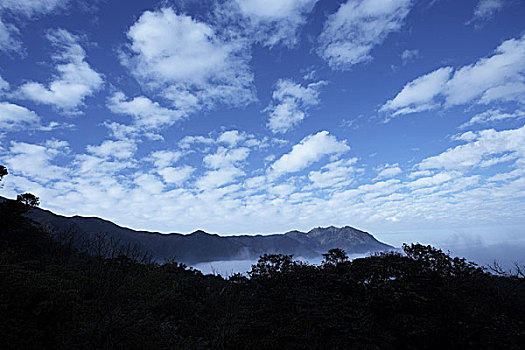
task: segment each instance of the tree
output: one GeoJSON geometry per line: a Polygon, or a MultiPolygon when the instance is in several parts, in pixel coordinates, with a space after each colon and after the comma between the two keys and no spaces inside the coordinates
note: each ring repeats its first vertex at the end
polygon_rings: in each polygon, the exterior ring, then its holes
{"type": "Polygon", "coordinates": [[[18,195],[17,198],[17,202],[18,202],[31,207],[35,207],[39,206],[40,202],[38,197],[30,193],[23,193],[25,194],[18,195]]]}
{"type": "Polygon", "coordinates": [[[295,263],[292,255],[274,254],[265,254],[260,257],[256,265],[252,265],[252,269],[248,274],[253,278],[261,277],[272,278],[278,275],[290,272],[295,263]]]}
{"type": "Polygon", "coordinates": [[[2,180],[2,178],[8,174],[7,168],[5,166],[1,165],[0,166],[0,180],[2,180]]]}
{"type": "Polygon", "coordinates": [[[334,249],[330,249],[327,254],[322,254],[324,258],[323,263],[323,265],[335,265],[348,261],[348,257],[346,253],[343,249],[335,248],[334,249]]]}
{"type": "MultiPolygon", "coordinates": [[[[0,166],[0,181],[2,181],[3,177],[7,175],[8,173],[7,168],[5,166],[1,165],[0,166]]],[[[0,189],[2,187],[1,183],[0,185],[0,189]]]]}

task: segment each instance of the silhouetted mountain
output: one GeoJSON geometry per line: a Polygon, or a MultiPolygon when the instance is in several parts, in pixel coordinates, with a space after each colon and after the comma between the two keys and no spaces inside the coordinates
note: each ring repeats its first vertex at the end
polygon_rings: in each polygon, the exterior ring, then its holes
{"type": "Polygon", "coordinates": [[[187,235],[178,233],[161,234],[157,232],[139,231],[119,226],[109,221],[94,217],[64,217],[42,209],[37,208],[31,210],[27,215],[32,219],[42,225],[60,239],[70,239],[75,246],[82,250],[96,250],[101,244],[101,240],[108,244],[133,247],[144,253],[150,253],[153,259],[160,262],[171,258],[187,264],[223,260],[255,259],[266,253],[292,254],[297,257],[312,258],[317,257],[333,248],[342,248],[349,254],[355,254],[390,250],[394,248],[377,240],[370,234],[348,226],[342,227],[315,228],[308,232],[292,231],[283,234],[223,236],[212,234],[199,230],[187,235]]]}

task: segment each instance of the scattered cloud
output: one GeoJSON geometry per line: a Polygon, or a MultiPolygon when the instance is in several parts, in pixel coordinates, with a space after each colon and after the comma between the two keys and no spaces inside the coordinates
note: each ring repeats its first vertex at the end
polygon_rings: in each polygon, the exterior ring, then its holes
{"type": "Polygon", "coordinates": [[[332,69],[343,70],[349,69],[356,64],[372,60],[371,52],[374,47],[381,44],[389,34],[401,28],[413,4],[413,0],[390,0],[386,1],[368,0],[349,0],[340,6],[336,13],[329,16],[320,35],[318,54],[326,61],[332,69]]]}
{"type": "Polygon", "coordinates": [[[232,40],[224,38],[211,26],[186,15],[180,15],[170,8],[164,8],[157,11],[145,11],[127,33],[130,42],[129,52],[121,55],[122,61],[144,86],[170,100],[175,108],[186,113],[201,109],[211,108],[218,104],[237,106],[245,105],[255,100],[253,82],[253,76],[248,64],[250,57],[248,44],[242,39],[232,40]]]}
{"type": "Polygon", "coordinates": [[[152,162],[156,168],[165,168],[170,166],[176,163],[183,155],[183,153],[178,151],[163,150],[153,152],[148,156],[147,160],[152,162]]]}
{"type": "Polygon", "coordinates": [[[231,147],[232,147],[236,146],[239,142],[243,141],[247,138],[247,134],[241,133],[237,130],[230,130],[222,133],[217,139],[218,142],[227,144],[231,147]]]}
{"type": "Polygon", "coordinates": [[[101,144],[97,146],[89,145],[86,148],[87,151],[92,154],[99,157],[104,158],[126,159],[131,158],[134,154],[137,148],[136,144],[131,141],[117,140],[119,141],[108,140],[104,140],[101,144]]]}
{"type": "MultiPolygon", "coordinates": [[[[9,157],[0,158],[10,168],[10,177],[3,192],[9,192],[21,188],[33,190],[49,205],[58,205],[57,210],[66,214],[99,215],[133,227],[141,227],[156,217],[156,228],[162,230],[193,230],[196,221],[203,230],[214,227],[228,218],[226,226],[222,226],[221,233],[255,232],[254,223],[258,232],[292,229],[299,221],[306,229],[310,226],[329,224],[341,225],[355,222],[374,227],[376,231],[391,229],[392,225],[399,229],[430,222],[436,225],[456,225],[464,221],[464,217],[475,218],[479,224],[495,223],[510,215],[520,221],[523,217],[518,204],[524,193],[525,156],[523,152],[524,128],[500,131],[486,130],[457,138],[462,144],[421,162],[403,182],[401,172],[392,178],[365,180],[357,158],[335,159],[331,157],[317,170],[310,171],[303,175],[291,174],[321,160],[326,155],[339,155],[347,151],[348,146],[325,132],[309,136],[268,168],[273,172],[280,159],[294,165],[283,170],[280,177],[250,173],[239,168],[245,157],[242,151],[233,151],[245,141],[238,142],[234,148],[227,148],[218,144],[219,135],[213,139],[218,149],[202,155],[217,154],[216,160],[209,161],[210,170],[196,176],[196,168],[180,163],[182,158],[178,150],[164,150],[140,160],[110,157],[114,145],[103,142],[94,153],[80,155],[70,154],[66,143],[54,140],[41,145],[12,144],[9,157]],[[505,159],[512,167],[495,173],[492,167],[488,177],[475,173],[498,164],[498,159],[505,159]],[[143,162],[154,162],[155,168],[148,172],[141,171],[143,162]],[[64,154],[74,158],[75,162],[65,163],[57,158],[64,154]],[[460,163],[469,157],[475,160],[471,165],[460,163]],[[70,203],[82,203],[82,207],[71,207],[70,203]],[[461,157],[450,153],[464,153],[461,157]],[[289,223],[290,217],[297,219],[289,223]]],[[[382,168],[400,167],[392,164],[382,168]]]]}
{"type": "Polygon", "coordinates": [[[35,112],[31,111],[24,107],[18,105],[5,102],[0,102],[0,131],[10,131],[21,130],[33,127],[40,124],[40,118],[35,112]]]}
{"type": "Polygon", "coordinates": [[[455,72],[453,77],[448,83],[445,91],[446,101],[446,105],[451,106],[467,103],[479,99],[480,103],[486,104],[498,100],[516,100],[525,101],[525,59],[525,34],[522,38],[506,40],[496,49],[495,54],[487,58],[483,58],[479,60],[474,64],[462,67],[455,72]]]}
{"type": "Polygon", "coordinates": [[[0,51],[9,52],[13,52],[23,54],[24,50],[21,43],[18,38],[19,33],[19,29],[12,24],[3,22],[2,15],[7,12],[12,15],[24,16],[30,18],[40,14],[46,14],[61,8],[65,8],[69,1],[70,0],[2,0],[0,3],[0,51]]]}
{"type": "Polygon", "coordinates": [[[521,102],[525,101],[525,54],[525,35],[520,38],[507,40],[498,47],[492,56],[479,59],[476,63],[456,69],[452,75],[453,69],[449,67],[444,67],[409,82],[395,98],[384,104],[381,110],[391,112],[393,116],[429,110],[442,106],[448,107],[470,103],[488,104],[493,102],[510,101],[516,101],[521,102]]]}
{"type": "Polygon", "coordinates": [[[221,169],[207,171],[204,175],[197,179],[195,183],[196,187],[202,190],[207,190],[220,187],[228,184],[232,182],[238,178],[245,175],[245,172],[235,167],[227,167],[225,168],[219,168],[221,169]]]}
{"type": "Polygon", "coordinates": [[[467,137],[463,138],[467,143],[449,149],[438,155],[427,158],[418,164],[418,168],[423,170],[428,169],[451,169],[464,170],[476,166],[491,165],[512,159],[518,159],[525,160],[525,126],[518,129],[514,129],[499,131],[492,129],[483,130],[478,132],[469,132],[467,137]]]}
{"type": "Polygon", "coordinates": [[[520,119],[525,117],[525,111],[517,110],[511,113],[504,112],[498,109],[490,109],[490,110],[477,114],[474,116],[467,122],[461,125],[460,128],[465,129],[463,128],[469,127],[476,124],[491,124],[498,121],[512,119],[520,119]]]}
{"type": "Polygon", "coordinates": [[[13,25],[8,23],[4,23],[4,22],[0,16],[0,51],[9,52],[18,52],[22,51],[22,45],[18,39],[16,38],[19,32],[17,28],[13,25]]]}
{"type": "Polygon", "coordinates": [[[68,172],[62,168],[52,163],[58,156],[68,151],[68,146],[67,142],[54,140],[50,140],[42,145],[38,145],[21,142],[11,142],[9,150],[9,157],[3,157],[2,162],[12,171],[27,177],[32,180],[46,183],[47,182],[67,178],[68,172]]]}
{"type": "Polygon", "coordinates": [[[434,101],[435,96],[442,92],[448,81],[452,71],[452,67],[445,67],[418,78],[409,83],[398,93],[394,99],[389,101],[381,107],[381,111],[394,111],[393,116],[429,110],[435,108],[436,104],[434,101]]]}
{"type": "Polygon", "coordinates": [[[189,135],[184,137],[179,141],[179,145],[181,149],[188,149],[192,148],[192,145],[197,144],[211,145],[215,143],[214,139],[210,137],[200,136],[202,135],[196,136],[191,136],[189,135]]]}
{"type": "Polygon", "coordinates": [[[461,174],[457,172],[449,172],[447,173],[439,173],[432,176],[422,177],[407,184],[410,189],[414,189],[427,188],[433,186],[439,185],[451,180],[457,177],[461,174]]]}
{"type": "Polygon", "coordinates": [[[161,175],[164,181],[168,184],[182,185],[186,181],[187,181],[195,170],[195,168],[188,166],[184,166],[180,167],[167,167],[162,169],[157,172],[161,175]]]}
{"type": "Polygon", "coordinates": [[[346,145],[346,141],[338,141],[335,136],[330,135],[328,131],[321,131],[315,134],[310,135],[301,140],[298,144],[294,145],[291,151],[280,158],[271,165],[271,175],[278,176],[288,173],[297,172],[305,168],[318,161],[323,157],[327,155],[338,155],[348,151],[350,147],[346,145]]]}
{"type": "Polygon", "coordinates": [[[185,117],[185,113],[179,110],[175,110],[163,107],[157,102],[152,101],[148,98],[143,96],[136,97],[128,101],[126,97],[122,92],[118,92],[109,98],[107,106],[114,113],[132,116],[133,120],[130,131],[137,131],[141,130],[152,131],[156,131],[171,126],[177,121],[185,117]]]}
{"type": "Polygon", "coordinates": [[[341,188],[350,185],[352,182],[358,169],[356,169],[355,165],[357,161],[357,157],[331,162],[324,166],[318,171],[310,171],[307,178],[311,181],[311,185],[306,187],[306,189],[315,188],[341,188]]]}
{"type": "Polygon", "coordinates": [[[51,131],[60,128],[71,128],[73,125],[63,123],[51,122],[47,125],[43,125],[40,117],[35,112],[30,110],[25,107],[15,104],[7,102],[0,102],[0,132],[7,132],[36,130],[43,131],[51,131]]]}
{"type": "Polygon", "coordinates": [[[31,17],[40,14],[44,14],[49,13],[57,9],[65,8],[70,1],[71,0],[3,0],[0,4],[0,10],[8,10],[11,12],[24,15],[27,17],[31,17]]]}
{"type": "Polygon", "coordinates": [[[0,78],[0,96],[2,92],[2,91],[6,91],[9,90],[10,86],[10,85],[6,80],[5,81],[1,75],[0,78]]]}
{"type": "Polygon", "coordinates": [[[100,89],[103,83],[102,75],[93,70],[86,61],[86,53],[79,43],[79,37],[76,36],[63,29],[59,29],[48,33],[47,39],[60,51],[52,57],[58,63],[55,69],[59,72],[47,86],[37,82],[29,82],[22,85],[19,89],[17,95],[23,98],[29,99],[38,103],[53,105],[54,106],[66,113],[79,113],[78,109],[83,103],[84,99],[100,89]]]}
{"type": "Polygon", "coordinates": [[[376,178],[377,179],[392,178],[402,173],[402,170],[397,163],[395,164],[386,164],[376,169],[376,170],[378,174],[376,178]]]}
{"type": "MultiPolygon", "coordinates": [[[[311,132],[300,141],[280,140],[275,137],[300,125],[319,102],[328,71],[318,61],[321,56],[333,70],[349,70],[384,53],[378,48],[403,27],[416,0],[347,0],[324,4],[316,0],[224,0],[205,10],[180,5],[141,12],[126,32],[126,43],[118,54],[125,71],[109,70],[103,55],[96,58],[109,72],[106,77],[97,72],[86,52],[85,39],[61,29],[47,33],[53,56],[51,72],[42,64],[40,45],[23,60],[37,65],[39,78],[16,82],[25,66],[14,61],[10,55],[25,52],[21,39],[46,21],[30,24],[28,20],[66,8],[69,2],[54,0],[3,0],[0,5],[0,50],[13,64],[13,72],[2,69],[8,79],[0,78],[1,98],[24,98],[45,106],[32,106],[0,100],[0,131],[11,137],[21,136],[25,142],[12,141],[5,136],[0,144],[0,161],[10,169],[1,194],[12,197],[25,190],[38,194],[46,208],[68,215],[98,215],[127,226],[164,231],[193,231],[197,221],[199,228],[224,233],[278,232],[293,228],[304,229],[321,225],[358,225],[375,232],[458,228],[462,225],[479,225],[523,222],[525,187],[524,127],[517,127],[525,116],[521,107],[525,100],[525,37],[502,41],[493,53],[455,67],[444,57],[434,57],[441,62],[449,62],[407,80],[380,108],[388,117],[465,105],[470,118],[453,137],[458,124],[452,119],[434,120],[436,127],[422,143],[407,145],[409,159],[383,159],[381,147],[393,147],[390,136],[405,133],[395,125],[383,126],[387,137],[369,149],[367,140],[349,155],[349,143],[341,137],[359,125],[365,138],[372,139],[378,134],[359,121],[372,116],[352,97],[344,101],[352,76],[370,78],[362,92],[368,94],[384,77],[359,71],[356,75],[338,74],[330,90],[337,91],[327,108],[341,117],[314,121],[325,130],[340,128],[337,138],[327,131],[311,132]],[[33,133],[64,126],[43,118],[50,115],[50,106],[67,114],[78,113],[89,103],[90,116],[79,121],[79,127],[91,124],[88,146],[80,139],[40,141],[46,135],[33,133]],[[256,100],[253,69],[257,69],[257,85],[263,89],[285,72],[290,79],[277,80],[268,106],[238,110],[256,100]],[[214,109],[226,107],[211,124],[204,120],[186,121],[191,114],[214,109]],[[265,108],[267,130],[256,131],[261,119],[249,120],[251,112],[265,108]],[[309,36],[318,28],[327,7],[332,9],[317,40],[309,36]],[[309,55],[312,44],[316,46],[302,68],[292,66],[297,54],[309,55]],[[106,78],[115,86],[108,95],[100,94],[106,78]],[[474,131],[489,124],[499,129],[474,131]],[[102,107],[115,114],[108,118],[102,107]],[[98,134],[99,130],[110,133],[109,137],[98,134]],[[130,82],[127,72],[139,83],[130,82]],[[102,123],[108,130],[93,127],[102,123]],[[187,12],[179,12],[173,8],[185,8],[187,12]],[[436,151],[445,142],[451,143],[436,151]]],[[[409,35],[387,58],[392,62],[377,60],[370,70],[395,64],[416,65],[397,73],[417,71],[423,63],[409,35]]],[[[476,16],[485,21],[502,8],[489,1],[479,1],[476,16]]],[[[118,48],[118,37],[97,40],[104,49],[118,48]]],[[[410,24],[416,31],[419,20],[410,24]]],[[[77,133],[62,137],[76,138],[77,133]]]]}
{"type": "Polygon", "coordinates": [[[406,65],[411,62],[417,59],[420,55],[419,50],[415,49],[411,50],[406,49],[408,50],[403,51],[400,57],[401,57],[402,63],[404,65],[406,65]]]}
{"type": "Polygon", "coordinates": [[[326,85],[326,81],[320,81],[303,86],[290,80],[282,79],[277,82],[276,87],[272,95],[273,101],[265,110],[269,115],[268,128],[274,133],[284,133],[288,131],[298,124],[306,117],[306,113],[309,108],[320,103],[319,99],[320,89],[322,86],[326,85]]]}
{"type": "MultiPolygon", "coordinates": [[[[233,130],[228,130],[224,131],[217,136],[212,133],[207,136],[197,135],[199,136],[185,136],[178,142],[180,149],[187,150],[195,148],[195,145],[199,144],[205,146],[204,150],[207,151],[210,146],[216,145],[227,146],[229,149],[239,145],[249,148],[263,148],[267,147],[270,141],[266,136],[261,139],[257,138],[255,135],[237,130],[233,130]]],[[[277,143],[282,140],[273,139],[272,141],[277,143]]]]}
{"type": "MultiPolygon", "coordinates": [[[[299,29],[306,23],[307,17],[314,7],[318,0],[269,0],[265,1],[255,0],[233,0],[231,4],[235,4],[239,12],[247,21],[245,30],[245,34],[264,46],[272,47],[278,44],[282,44],[289,47],[297,46],[299,29]]],[[[230,12],[230,7],[226,9],[230,12]]]]}
{"type": "Polygon", "coordinates": [[[479,0],[479,1],[474,10],[474,14],[472,20],[467,23],[467,24],[478,21],[482,21],[487,20],[491,18],[499,11],[505,6],[505,0],[479,0]]]}
{"type": "Polygon", "coordinates": [[[248,156],[250,152],[249,148],[243,147],[232,149],[228,149],[223,147],[219,147],[215,153],[206,155],[203,159],[203,162],[206,167],[214,169],[228,168],[233,167],[237,164],[244,161],[248,156]]]}

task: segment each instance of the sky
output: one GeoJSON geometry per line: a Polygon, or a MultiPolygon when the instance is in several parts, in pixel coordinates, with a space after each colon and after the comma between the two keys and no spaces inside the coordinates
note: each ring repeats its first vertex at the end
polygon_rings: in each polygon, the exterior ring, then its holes
{"type": "Polygon", "coordinates": [[[525,241],[525,3],[520,0],[198,0],[160,1],[0,0],[0,161],[9,171],[0,194],[11,198],[28,191],[40,197],[42,207],[63,215],[98,216],[127,227],[164,232],[190,232],[199,229],[223,235],[283,232],[294,229],[305,230],[320,226],[351,226],[365,230],[394,245],[405,241],[506,243],[525,241]]]}

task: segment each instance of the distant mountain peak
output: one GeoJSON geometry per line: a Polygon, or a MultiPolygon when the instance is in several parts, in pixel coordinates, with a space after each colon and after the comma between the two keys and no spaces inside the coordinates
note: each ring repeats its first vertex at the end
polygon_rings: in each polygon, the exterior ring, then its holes
{"type": "Polygon", "coordinates": [[[197,230],[193,232],[188,235],[212,235],[202,230],[197,230]]]}

